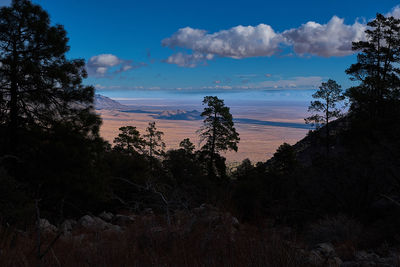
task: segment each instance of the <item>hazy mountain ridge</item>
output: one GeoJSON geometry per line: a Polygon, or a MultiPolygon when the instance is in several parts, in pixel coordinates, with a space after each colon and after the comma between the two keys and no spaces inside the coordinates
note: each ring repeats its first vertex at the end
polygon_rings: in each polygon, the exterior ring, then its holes
{"type": "MultiPolygon", "coordinates": [[[[95,106],[97,110],[103,109],[106,110],[112,110],[124,112],[129,113],[137,113],[154,114],[150,116],[155,119],[166,120],[198,121],[202,119],[201,114],[198,110],[191,110],[191,111],[179,109],[174,110],[154,111],[145,110],[139,109],[132,109],[132,106],[124,105],[108,97],[99,94],[95,94],[95,106]]],[[[246,124],[251,124],[269,126],[285,127],[289,128],[308,129],[313,129],[310,126],[302,123],[294,123],[284,122],[270,121],[260,120],[249,118],[235,118],[234,121],[235,123],[246,124]]]]}
{"type": "Polygon", "coordinates": [[[167,110],[162,112],[158,115],[152,116],[157,119],[177,120],[200,120],[201,118],[201,114],[200,112],[196,110],[188,111],[177,109],[179,110],[167,110]]]}
{"type": "Polygon", "coordinates": [[[94,100],[96,109],[115,110],[126,110],[130,108],[110,98],[99,94],[95,94],[94,100]]]}

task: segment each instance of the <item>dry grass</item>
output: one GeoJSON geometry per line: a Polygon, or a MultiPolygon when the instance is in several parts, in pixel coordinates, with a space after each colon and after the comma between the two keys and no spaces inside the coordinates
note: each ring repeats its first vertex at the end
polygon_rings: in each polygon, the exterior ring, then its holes
{"type": "MultiPolygon", "coordinates": [[[[301,254],[298,249],[294,248],[272,231],[262,230],[248,226],[243,226],[234,233],[230,227],[217,227],[210,225],[204,225],[187,230],[182,223],[176,223],[171,226],[166,226],[160,218],[152,217],[143,217],[123,233],[86,231],[79,231],[70,236],[64,237],[58,240],[52,250],[42,259],[42,266],[163,266],[304,266],[301,254]]],[[[35,256],[35,237],[33,233],[31,235],[13,234],[3,240],[0,257],[0,266],[37,266],[38,262],[35,256]]],[[[45,247],[53,237],[49,235],[43,238],[45,247]]]]}

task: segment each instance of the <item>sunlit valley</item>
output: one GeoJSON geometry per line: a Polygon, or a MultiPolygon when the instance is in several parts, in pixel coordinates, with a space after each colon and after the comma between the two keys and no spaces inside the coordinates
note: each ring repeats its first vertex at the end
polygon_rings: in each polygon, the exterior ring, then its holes
{"type": "MultiPolygon", "coordinates": [[[[315,90],[287,91],[271,91],[236,93],[222,93],[221,98],[225,100],[231,111],[238,131],[241,137],[238,152],[228,152],[224,155],[229,162],[240,162],[247,158],[255,162],[268,160],[283,142],[293,144],[303,138],[312,127],[304,123],[311,95],[315,90]]],[[[167,148],[175,149],[179,148],[179,142],[186,138],[190,138],[197,147],[199,143],[197,131],[202,126],[201,110],[202,112],[202,93],[192,94],[182,96],[176,93],[170,93],[150,92],[140,98],[117,98],[117,103],[113,103],[111,98],[103,102],[99,101],[96,107],[103,120],[101,135],[107,140],[111,142],[118,133],[119,128],[126,125],[136,126],[143,133],[149,122],[154,121],[165,134],[164,138],[167,148]]],[[[129,94],[135,95],[135,91],[129,94]]]]}

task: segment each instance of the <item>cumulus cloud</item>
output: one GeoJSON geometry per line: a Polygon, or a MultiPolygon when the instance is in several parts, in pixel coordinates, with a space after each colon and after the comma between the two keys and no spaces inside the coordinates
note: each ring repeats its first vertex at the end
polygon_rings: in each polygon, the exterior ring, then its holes
{"type": "Polygon", "coordinates": [[[270,26],[265,24],[260,24],[257,26],[237,26],[227,30],[223,30],[215,33],[209,34],[205,31],[188,27],[180,29],[169,38],[162,40],[163,45],[171,48],[178,47],[187,48],[200,53],[207,54],[211,54],[223,57],[227,57],[239,59],[241,58],[261,56],[270,56],[275,54],[281,41],[280,35],[276,34],[270,26]]]}
{"type": "Polygon", "coordinates": [[[94,56],[90,58],[86,66],[89,74],[94,76],[103,77],[109,74],[114,74],[123,72],[146,65],[145,63],[139,63],[133,64],[133,60],[127,60],[121,59],[116,56],[112,54],[102,54],[100,55],[94,56]]]}
{"type": "Polygon", "coordinates": [[[400,5],[398,5],[394,7],[389,13],[385,14],[385,16],[393,16],[395,18],[400,19],[400,5]]]}
{"type": "Polygon", "coordinates": [[[288,30],[282,33],[288,43],[293,46],[294,51],[299,55],[303,55],[307,54],[324,57],[343,56],[349,55],[353,53],[352,48],[352,42],[356,42],[361,40],[365,40],[365,33],[366,25],[356,22],[352,25],[348,25],[344,24],[344,20],[335,16],[327,23],[322,25],[318,23],[310,21],[295,29],[288,30]]]}
{"type": "Polygon", "coordinates": [[[170,37],[162,40],[162,45],[170,48],[174,48],[178,47],[192,50],[193,54],[186,54],[179,52],[170,56],[165,62],[172,64],[176,64],[183,67],[193,67],[212,59],[216,56],[233,58],[237,59],[260,56],[270,56],[276,53],[283,38],[273,30],[269,25],[260,24],[257,26],[237,26],[227,30],[223,30],[212,34],[206,32],[205,30],[195,29],[188,27],[180,29],[170,37]]]}
{"type": "Polygon", "coordinates": [[[299,55],[304,55],[306,54],[325,57],[340,56],[345,56],[353,53],[352,49],[352,42],[363,40],[365,39],[365,26],[357,21],[352,25],[346,25],[342,19],[335,16],[326,24],[321,24],[314,22],[308,22],[302,25],[298,28],[287,30],[282,33],[276,33],[271,26],[264,24],[260,24],[256,26],[237,26],[227,30],[223,30],[213,33],[208,33],[204,30],[187,27],[180,29],[170,37],[162,40],[162,45],[173,49],[180,48],[192,50],[192,54],[185,54],[181,52],[175,53],[165,60],[165,62],[183,67],[194,67],[216,57],[226,57],[238,59],[253,57],[263,57],[275,55],[280,53],[280,47],[287,45],[293,47],[295,53],[299,55]]]}
{"type": "MultiPolygon", "coordinates": [[[[343,18],[333,16],[326,24],[322,24],[312,21],[310,21],[296,28],[286,30],[280,33],[275,31],[270,25],[264,24],[260,24],[256,26],[238,26],[223,30],[214,33],[210,33],[205,30],[188,27],[182,28],[171,36],[162,40],[162,45],[174,49],[178,49],[189,50],[189,53],[176,52],[164,61],[171,64],[175,64],[182,67],[194,67],[200,64],[206,64],[207,61],[218,57],[225,57],[239,59],[253,57],[266,57],[279,54],[283,50],[279,48],[289,47],[292,48],[295,55],[303,56],[307,55],[323,57],[340,57],[353,54],[352,43],[359,41],[366,40],[365,29],[366,31],[366,25],[357,21],[352,24],[346,24],[343,18]]],[[[386,16],[393,16],[400,19],[400,4],[391,10],[386,16]]]]}

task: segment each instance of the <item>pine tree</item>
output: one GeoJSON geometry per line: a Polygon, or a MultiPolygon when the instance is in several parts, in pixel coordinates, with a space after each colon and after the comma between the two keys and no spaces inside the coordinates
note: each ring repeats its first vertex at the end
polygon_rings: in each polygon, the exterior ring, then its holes
{"type": "Polygon", "coordinates": [[[321,99],[322,101],[318,100],[312,101],[308,109],[309,112],[315,112],[317,113],[305,119],[305,122],[308,124],[314,125],[318,128],[325,125],[326,135],[326,139],[327,155],[329,152],[329,140],[330,132],[329,123],[332,119],[340,117],[342,113],[340,108],[336,105],[345,99],[341,86],[333,80],[329,79],[327,82],[323,83],[319,88],[320,89],[311,96],[315,99],[321,99]]]}
{"type": "Polygon", "coordinates": [[[115,147],[113,147],[117,150],[124,151],[128,153],[129,154],[131,154],[135,152],[142,152],[144,148],[145,144],[144,140],[140,135],[139,131],[135,127],[131,126],[126,126],[118,128],[120,132],[118,135],[114,140],[115,147]]]}
{"type": "MultiPolygon", "coordinates": [[[[51,26],[49,16],[40,6],[33,4],[27,0],[13,0],[10,7],[3,7],[0,11],[0,121],[2,128],[6,130],[6,135],[3,139],[8,146],[8,151],[13,151],[18,144],[19,131],[34,128],[48,130],[60,121],[69,122],[78,129],[81,120],[91,121],[95,124],[99,125],[99,120],[88,118],[95,115],[90,112],[93,100],[94,87],[82,85],[82,79],[86,77],[85,64],[81,59],[71,60],[67,59],[65,55],[69,50],[67,34],[62,25],[51,26]]],[[[86,133],[90,134],[90,130],[98,130],[98,127],[93,127],[86,133]]]]}
{"type": "Polygon", "coordinates": [[[238,147],[237,145],[240,140],[239,135],[236,131],[231,113],[229,107],[225,107],[224,101],[215,96],[206,96],[203,101],[203,105],[207,105],[201,115],[204,119],[204,124],[199,131],[200,142],[204,144],[201,149],[207,153],[209,157],[209,174],[214,176],[214,167],[216,155],[217,154],[222,151],[232,150],[237,151],[238,147]]]}
{"type": "Polygon", "coordinates": [[[179,147],[186,151],[188,153],[192,154],[195,148],[195,145],[191,142],[189,138],[186,138],[184,139],[180,142],[179,147]]]}
{"type": "Polygon", "coordinates": [[[400,98],[400,70],[399,66],[400,60],[400,20],[392,17],[386,17],[378,13],[376,17],[373,21],[368,22],[368,28],[365,32],[367,37],[367,41],[361,41],[353,43],[353,50],[359,51],[357,58],[357,63],[351,65],[345,72],[351,76],[351,80],[361,82],[358,86],[351,87],[346,94],[351,98],[351,111],[366,113],[370,118],[374,119],[378,118],[381,112],[386,108],[388,104],[393,104],[397,106],[400,98]]]}
{"type": "Polygon", "coordinates": [[[150,158],[152,158],[156,156],[162,156],[164,153],[165,148],[165,144],[162,139],[162,136],[165,134],[161,131],[158,131],[156,127],[155,122],[150,122],[148,127],[146,129],[147,134],[144,135],[145,142],[147,149],[147,154],[148,154],[150,158]]]}

